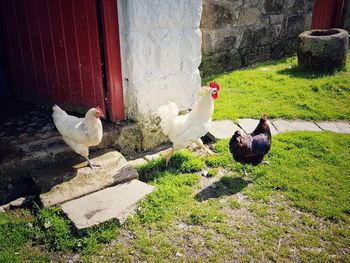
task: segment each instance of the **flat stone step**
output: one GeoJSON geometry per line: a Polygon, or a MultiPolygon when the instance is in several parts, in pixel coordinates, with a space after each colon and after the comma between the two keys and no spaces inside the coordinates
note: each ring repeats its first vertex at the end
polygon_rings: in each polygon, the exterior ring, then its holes
{"type": "Polygon", "coordinates": [[[338,133],[350,133],[350,123],[346,122],[318,122],[316,123],[321,129],[330,131],[338,133]]]}
{"type": "Polygon", "coordinates": [[[93,169],[86,166],[87,162],[80,163],[74,166],[67,162],[67,163],[42,169],[32,176],[38,186],[41,190],[40,199],[42,203],[45,207],[56,205],[67,201],[75,199],[90,193],[98,191],[107,187],[138,178],[138,174],[132,165],[129,164],[122,154],[116,151],[110,151],[91,159],[92,163],[100,166],[93,169]]]}
{"type": "MultiPolygon", "coordinates": [[[[259,122],[259,120],[257,119],[243,118],[238,120],[238,124],[245,132],[245,133],[249,134],[253,132],[257,126],[259,122]]],[[[277,130],[276,129],[268,119],[268,124],[270,128],[271,134],[273,135],[278,134],[279,131],[277,130]]]]}
{"type": "Polygon", "coordinates": [[[154,187],[135,179],[131,181],[111,187],[105,189],[65,203],[61,205],[62,209],[70,219],[78,230],[94,226],[107,221],[116,220],[120,225],[124,223],[129,215],[134,211],[138,202],[155,189],[154,187]]]}
{"type": "Polygon", "coordinates": [[[207,135],[211,140],[216,141],[222,139],[228,139],[232,137],[234,133],[238,130],[242,132],[242,129],[241,129],[235,124],[230,120],[222,120],[220,121],[212,121],[210,130],[207,134],[207,135]]]}
{"type": "Polygon", "coordinates": [[[139,159],[129,160],[129,164],[133,166],[134,167],[142,165],[148,162],[147,161],[147,160],[143,158],[137,158],[139,159]]]}
{"type": "Polygon", "coordinates": [[[290,121],[284,120],[278,119],[280,120],[272,120],[273,124],[279,132],[294,131],[322,131],[316,124],[312,122],[302,121],[290,121]]]}
{"type": "MultiPolygon", "coordinates": [[[[10,106],[14,111],[7,111],[4,117],[0,123],[0,185],[5,184],[8,179],[14,176],[18,177],[27,176],[29,171],[66,162],[78,155],[64,143],[61,136],[55,127],[52,118],[52,109],[47,107],[42,107],[14,102],[6,102],[8,107],[2,104],[0,107],[4,111],[10,106]]],[[[114,148],[120,149],[121,153],[125,155],[134,154],[141,150],[141,131],[136,123],[120,123],[116,124],[103,121],[103,137],[101,142],[98,146],[90,147],[90,152],[114,148]]]]}

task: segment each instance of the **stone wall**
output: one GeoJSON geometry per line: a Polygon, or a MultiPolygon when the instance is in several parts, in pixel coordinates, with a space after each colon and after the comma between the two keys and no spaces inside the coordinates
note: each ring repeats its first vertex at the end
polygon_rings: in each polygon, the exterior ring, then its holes
{"type": "Polygon", "coordinates": [[[156,113],[160,106],[172,101],[178,104],[180,110],[190,109],[198,96],[201,83],[198,67],[201,61],[201,32],[199,28],[202,9],[202,0],[120,0],[118,4],[119,26],[120,30],[123,83],[126,117],[136,121],[142,130],[142,147],[147,150],[159,144],[165,139],[160,132],[158,124],[159,120],[156,113]]]}
{"type": "Polygon", "coordinates": [[[293,53],[293,45],[298,34],[310,28],[312,15],[313,0],[207,0],[203,0],[203,10],[200,28],[202,31],[202,63],[200,68],[202,75],[206,76],[212,74],[228,71],[266,60],[279,58],[293,53]]]}

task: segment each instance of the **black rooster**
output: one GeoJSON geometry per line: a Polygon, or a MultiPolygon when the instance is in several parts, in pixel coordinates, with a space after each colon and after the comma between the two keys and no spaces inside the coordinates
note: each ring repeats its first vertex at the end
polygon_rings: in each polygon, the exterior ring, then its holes
{"type": "Polygon", "coordinates": [[[246,164],[251,164],[255,166],[261,163],[264,157],[269,151],[271,147],[272,141],[271,139],[272,137],[270,129],[267,123],[267,114],[263,114],[265,115],[259,120],[259,124],[251,134],[242,136],[240,132],[236,131],[232,137],[229,143],[230,152],[235,160],[243,165],[244,175],[247,175],[245,167],[246,164]]]}

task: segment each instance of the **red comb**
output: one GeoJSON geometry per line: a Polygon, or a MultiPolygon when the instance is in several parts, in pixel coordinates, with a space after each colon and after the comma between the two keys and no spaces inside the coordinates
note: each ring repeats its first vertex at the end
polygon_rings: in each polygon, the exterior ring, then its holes
{"type": "Polygon", "coordinates": [[[216,90],[219,91],[220,89],[220,85],[218,84],[214,81],[212,82],[210,82],[209,87],[214,88],[218,89],[216,90]]]}
{"type": "Polygon", "coordinates": [[[94,108],[98,111],[100,111],[101,114],[103,114],[103,110],[98,106],[94,108]]]}
{"type": "Polygon", "coordinates": [[[268,118],[268,114],[265,112],[263,116],[263,119],[266,121],[268,118]]]}

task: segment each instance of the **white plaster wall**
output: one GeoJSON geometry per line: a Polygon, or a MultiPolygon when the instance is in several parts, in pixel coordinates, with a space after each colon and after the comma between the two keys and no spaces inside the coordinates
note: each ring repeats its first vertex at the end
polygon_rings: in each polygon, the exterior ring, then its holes
{"type": "Polygon", "coordinates": [[[118,4],[119,27],[120,29],[123,82],[126,116],[130,119],[146,118],[155,115],[159,107],[170,100],[176,102],[181,110],[189,109],[197,99],[201,81],[198,69],[201,61],[201,32],[199,27],[202,9],[202,0],[120,0],[118,4]]]}

